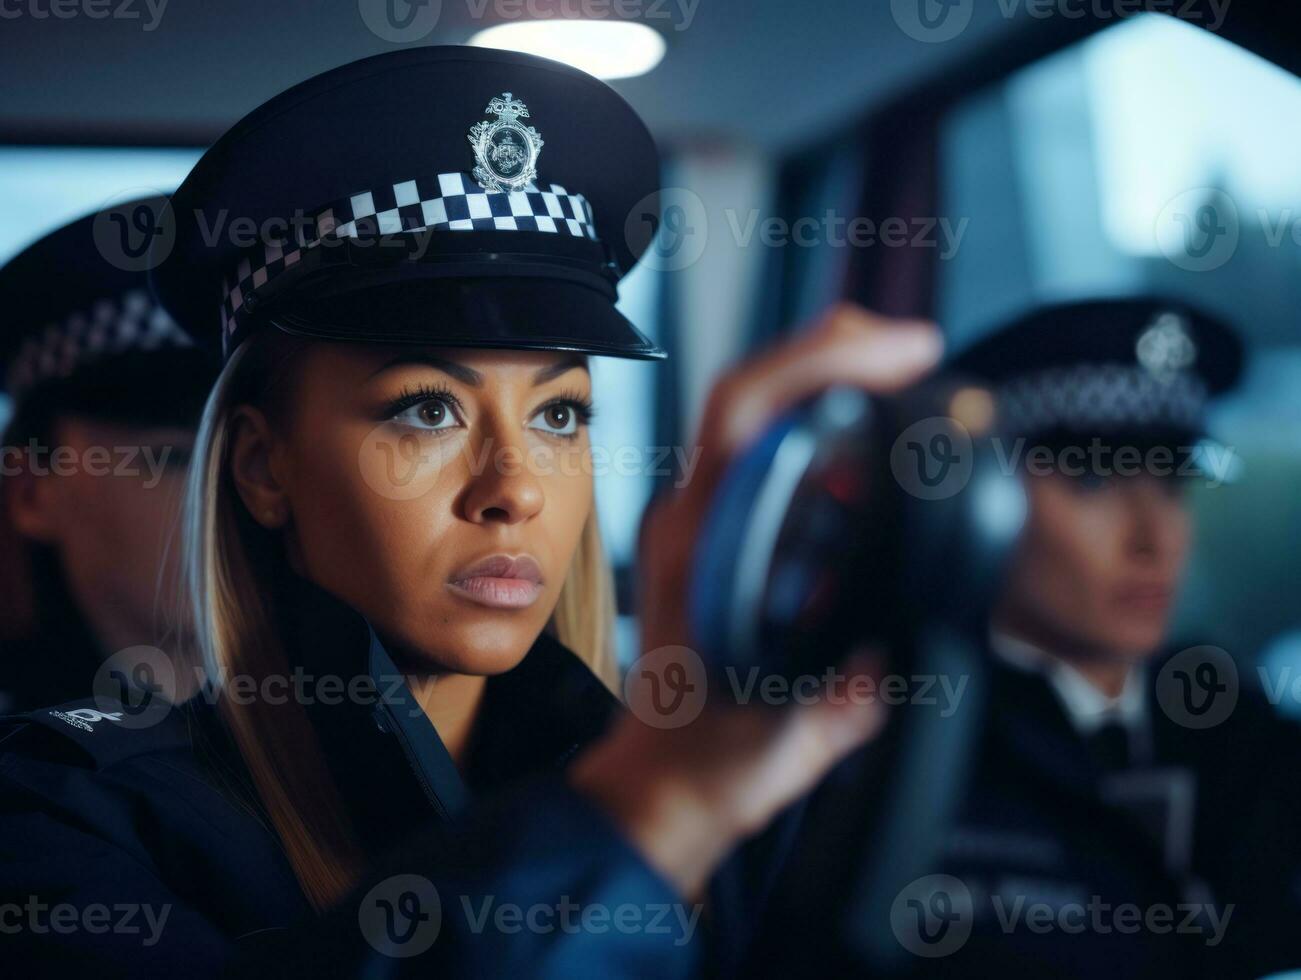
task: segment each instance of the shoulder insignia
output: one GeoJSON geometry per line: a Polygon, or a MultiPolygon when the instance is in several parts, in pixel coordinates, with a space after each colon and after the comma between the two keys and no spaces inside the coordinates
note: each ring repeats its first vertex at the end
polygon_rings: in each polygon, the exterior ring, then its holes
{"type": "Polygon", "coordinates": [[[132,723],[129,709],[124,706],[115,706],[101,698],[84,700],[7,717],[2,722],[7,727],[23,724],[35,725],[48,732],[73,742],[92,759],[97,768],[103,768],[127,757],[189,746],[190,742],[187,727],[179,716],[181,709],[174,709],[147,726],[132,723]]]}

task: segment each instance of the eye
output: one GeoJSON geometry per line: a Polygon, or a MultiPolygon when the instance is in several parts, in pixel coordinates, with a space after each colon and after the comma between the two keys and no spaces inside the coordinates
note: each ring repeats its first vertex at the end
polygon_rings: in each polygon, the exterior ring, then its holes
{"type": "Polygon", "coordinates": [[[1191,486],[1192,480],[1185,476],[1172,473],[1158,476],[1155,478],[1158,487],[1167,498],[1179,501],[1185,497],[1191,486]]]}
{"type": "Polygon", "coordinates": [[[1112,480],[1106,476],[1098,473],[1087,470],[1081,474],[1073,478],[1072,485],[1078,492],[1091,494],[1100,492],[1113,486],[1112,480]]]}
{"type": "Polygon", "coordinates": [[[388,409],[388,417],[395,423],[429,431],[438,431],[458,427],[461,423],[457,413],[459,402],[450,392],[420,390],[406,393],[388,409]]]}
{"type": "Polygon", "coordinates": [[[439,399],[429,399],[405,409],[394,416],[394,421],[415,427],[432,430],[436,430],[454,427],[458,424],[454,413],[448,403],[439,399]]]}
{"type": "Polygon", "coordinates": [[[548,403],[536,412],[529,424],[530,428],[552,435],[567,437],[576,437],[579,428],[589,422],[592,415],[591,403],[575,398],[561,398],[548,403]]]}
{"type": "Polygon", "coordinates": [[[558,435],[569,435],[576,434],[578,427],[578,417],[572,406],[561,403],[546,406],[538,412],[530,424],[530,428],[534,428],[558,435]]]}

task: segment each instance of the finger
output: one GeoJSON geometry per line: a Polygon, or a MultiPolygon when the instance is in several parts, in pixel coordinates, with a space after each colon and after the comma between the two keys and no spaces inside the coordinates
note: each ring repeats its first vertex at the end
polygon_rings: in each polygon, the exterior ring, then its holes
{"type": "Polygon", "coordinates": [[[944,345],[934,325],[914,320],[902,321],[878,317],[856,307],[839,307],[802,335],[747,363],[723,379],[714,387],[704,413],[698,443],[701,451],[700,462],[690,489],[702,497],[711,493],[728,461],[737,451],[750,442],[778,415],[822,390],[837,385],[851,385],[882,394],[897,392],[918,380],[938,363],[944,345]]]}
{"type": "Polygon", "coordinates": [[[797,708],[797,724],[804,728],[808,746],[808,764],[815,769],[829,768],[851,751],[876,737],[885,724],[887,713],[886,706],[875,696],[862,697],[860,692],[876,692],[885,669],[885,657],[877,651],[863,650],[851,654],[834,673],[834,679],[824,686],[821,697],[812,703],[797,708]],[[862,686],[857,682],[864,678],[872,680],[870,685],[862,686]]]}
{"type": "Polygon", "coordinates": [[[879,701],[845,707],[820,701],[816,703],[770,710],[760,708],[719,710],[712,718],[727,720],[727,725],[715,725],[711,735],[729,736],[728,742],[739,743],[737,754],[741,754],[746,746],[761,759],[761,773],[741,807],[744,825],[750,832],[761,828],[775,812],[811,791],[837,763],[876,736],[884,725],[885,711],[879,701]]]}

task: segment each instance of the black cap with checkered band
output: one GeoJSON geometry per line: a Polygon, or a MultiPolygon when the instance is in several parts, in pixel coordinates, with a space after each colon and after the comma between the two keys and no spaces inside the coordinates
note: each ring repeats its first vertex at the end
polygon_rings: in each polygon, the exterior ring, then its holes
{"type": "Polygon", "coordinates": [[[115,217],[125,225],[139,212],[151,221],[164,211],[165,199],[157,197],[115,203],[47,233],[0,267],[0,388],[20,409],[49,400],[57,410],[138,421],[194,421],[213,376],[213,364],[195,349],[190,338],[155,301],[149,290],[143,261],[135,262],[114,243],[115,217]]]}
{"type": "Polygon", "coordinates": [[[650,243],[658,209],[659,157],[648,131],[626,102],[602,82],[560,63],[492,49],[448,46],[405,50],[369,58],[314,77],[277,96],[242,119],[207,152],[171,199],[174,246],[157,261],[153,282],[163,304],[206,341],[220,339],[227,356],[252,333],[270,327],[313,337],[384,343],[564,350],[637,358],[660,358],[664,354],[616,310],[617,285],[650,243]]]}
{"type": "Polygon", "coordinates": [[[1234,387],[1243,369],[1243,347],[1235,331],[1224,322],[1186,302],[1157,298],[1097,299],[1043,306],[982,333],[982,339],[955,354],[953,368],[993,384],[1005,427],[1013,434],[1041,438],[1052,437],[1072,443],[1097,436],[1134,438],[1164,444],[1195,441],[1205,433],[1205,411],[1210,399],[1234,387]]]}

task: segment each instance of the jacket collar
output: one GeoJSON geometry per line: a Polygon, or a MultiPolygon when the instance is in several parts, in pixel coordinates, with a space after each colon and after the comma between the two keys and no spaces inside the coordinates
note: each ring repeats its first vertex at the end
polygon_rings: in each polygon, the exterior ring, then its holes
{"type": "Polygon", "coordinates": [[[1098,803],[1100,771],[1091,756],[1083,733],[1074,724],[1066,706],[1050,681],[1042,672],[1027,670],[996,656],[992,660],[990,675],[989,734],[994,759],[1008,772],[1016,773],[1019,780],[1062,795],[1073,801],[1073,806],[1093,806],[1098,803]]]}
{"type": "Polygon", "coordinates": [[[407,831],[430,827],[431,819],[452,817],[476,796],[540,772],[562,769],[577,751],[601,733],[618,709],[618,701],[572,652],[544,632],[517,667],[488,681],[464,773],[457,769],[433,726],[423,714],[384,643],[362,616],[322,589],[294,575],[279,606],[290,671],[300,671],[310,680],[306,690],[323,692],[325,676],[338,676],[346,692],[351,681],[366,696],[306,697],[307,712],[360,839],[368,850],[384,850],[407,831]]]}
{"type": "Polygon", "coordinates": [[[1088,736],[1109,723],[1118,723],[1132,733],[1140,731],[1146,723],[1145,671],[1142,664],[1131,670],[1121,695],[1113,698],[1100,691],[1083,675],[1062,658],[1050,654],[1038,647],[1004,633],[995,632],[991,636],[990,647],[996,657],[1009,666],[1043,677],[1056,695],[1074,729],[1082,736],[1088,736]]]}
{"type": "MultiPolygon", "coordinates": [[[[1105,778],[1090,754],[1085,740],[1090,733],[1079,725],[1046,673],[1015,666],[1003,657],[995,657],[991,674],[990,734],[996,747],[996,758],[1014,760],[1006,764],[1026,781],[1053,788],[1081,803],[1095,804],[1100,801],[1100,781],[1105,778]]],[[[1135,694],[1143,707],[1136,723],[1128,727],[1130,749],[1136,768],[1144,769],[1171,765],[1174,760],[1154,749],[1153,720],[1160,720],[1161,712],[1156,708],[1151,670],[1136,671],[1140,681],[1135,694]]]]}
{"type": "Polygon", "coordinates": [[[27,637],[6,643],[3,660],[0,664],[0,713],[25,712],[91,696],[95,674],[106,656],[73,598],[59,558],[50,546],[33,546],[29,550],[35,609],[35,621],[27,637]]]}

